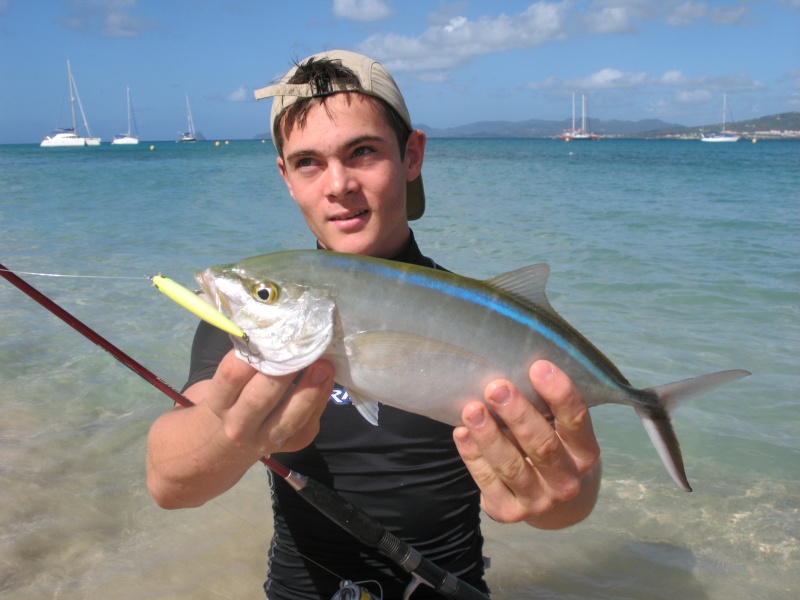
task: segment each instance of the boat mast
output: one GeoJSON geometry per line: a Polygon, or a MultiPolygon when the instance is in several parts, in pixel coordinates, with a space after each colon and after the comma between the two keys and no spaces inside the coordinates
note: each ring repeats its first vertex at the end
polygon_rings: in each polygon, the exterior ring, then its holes
{"type": "Polygon", "coordinates": [[[572,96],[572,131],[574,134],[576,123],[575,102],[575,94],[573,91],[572,96]]]}
{"type": "Polygon", "coordinates": [[[726,101],[727,95],[725,92],[723,95],[723,111],[722,128],[722,132],[725,133],[726,131],[726,111],[727,113],[726,105],[726,101]]]}
{"type": "Polygon", "coordinates": [[[187,118],[189,131],[193,139],[196,137],[194,129],[192,116],[188,96],[186,93],[187,114],[187,118]]]}
{"type": "Polygon", "coordinates": [[[131,136],[131,110],[130,99],[129,86],[126,86],[127,111],[128,127],[126,136],[129,137],[131,136]]]}
{"type": "MultiPolygon", "coordinates": [[[[75,99],[77,99],[78,106],[83,120],[84,124],[86,130],[87,138],[92,138],[90,131],[85,115],[76,85],[74,81],[68,61],[68,69],[70,81],[71,89],[74,90],[75,99]]],[[[74,113],[74,105],[73,108],[73,127],[75,118],[74,113]]]]}
{"type": "Polygon", "coordinates": [[[74,86],[73,80],[71,72],[71,67],[69,59],[67,58],[69,91],[71,107],[72,128],[72,132],[77,135],[76,123],[75,106],[75,94],[73,90],[74,86]]]}
{"type": "Polygon", "coordinates": [[[582,96],[582,130],[585,134],[586,130],[586,96],[584,93],[582,96]]]}

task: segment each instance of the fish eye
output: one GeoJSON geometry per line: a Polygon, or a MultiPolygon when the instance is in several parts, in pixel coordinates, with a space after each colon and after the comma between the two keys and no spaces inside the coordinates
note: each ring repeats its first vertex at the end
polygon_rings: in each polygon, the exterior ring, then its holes
{"type": "Polygon", "coordinates": [[[252,290],[252,295],[256,300],[267,303],[272,303],[278,298],[278,289],[274,284],[267,282],[260,282],[255,284],[252,290]]]}

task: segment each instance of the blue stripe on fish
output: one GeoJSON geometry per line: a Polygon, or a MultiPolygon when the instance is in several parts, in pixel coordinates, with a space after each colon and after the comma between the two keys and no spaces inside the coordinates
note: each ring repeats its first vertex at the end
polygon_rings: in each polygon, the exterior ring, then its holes
{"type": "MultiPolygon", "coordinates": [[[[620,384],[609,377],[607,373],[597,368],[595,364],[569,340],[539,321],[531,318],[525,313],[518,310],[516,306],[505,301],[490,297],[483,293],[451,285],[416,272],[401,268],[403,274],[402,280],[412,285],[432,290],[463,301],[490,309],[534,331],[563,350],[594,376],[608,385],[615,386],[620,384]]],[[[397,279],[398,265],[389,266],[369,261],[362,261],[359,268],[384,278],[397,279]]],[[[338,256],[334,254],[326,254],[325,258],[335,263],[341,261],[344,266],[352,265],[352,258],[347,256],[338,256]]]]}

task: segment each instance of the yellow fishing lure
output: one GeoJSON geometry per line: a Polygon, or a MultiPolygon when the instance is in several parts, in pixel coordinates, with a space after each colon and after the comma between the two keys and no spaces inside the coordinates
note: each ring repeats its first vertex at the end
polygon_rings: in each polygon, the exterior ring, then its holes
{"type": "Polygon", "coordinates": [[[149,278],[154,286],[166,296],[204,321],[234,336],[247,340],[248,336],[234,323],[215,308],[203,300],[193,292],[174,281],[160,275],[149,278]]]}

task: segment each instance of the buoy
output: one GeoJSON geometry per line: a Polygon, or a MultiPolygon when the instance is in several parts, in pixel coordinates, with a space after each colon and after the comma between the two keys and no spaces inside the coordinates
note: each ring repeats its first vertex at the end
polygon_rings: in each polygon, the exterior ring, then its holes
{"type": "Polygon", "coordinates": [[[153,149],[154,151],[155,146],[153,145],[151,145],[149,149],[152,151],[153,149]]]}
{"type": "Polygon", "coordinates": [[[217,148],[220,144],[220,142],[218,141],[217,142],[216,140],[215,145],[217,148]]]}

